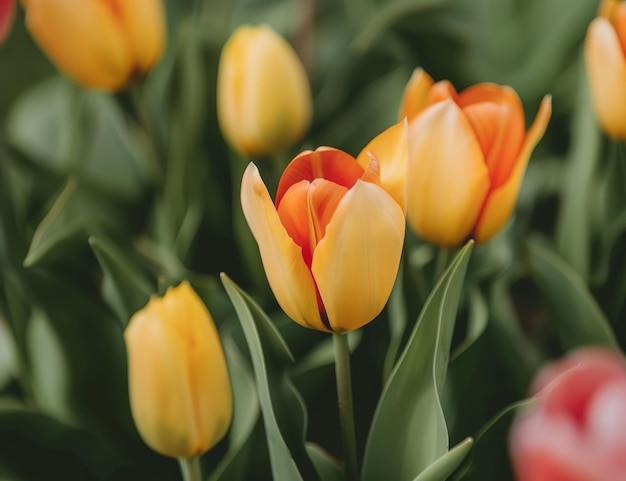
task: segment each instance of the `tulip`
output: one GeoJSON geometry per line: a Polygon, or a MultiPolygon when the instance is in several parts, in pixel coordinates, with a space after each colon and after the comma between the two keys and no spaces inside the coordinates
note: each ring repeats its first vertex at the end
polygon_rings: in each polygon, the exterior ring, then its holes
{"type": "Polygon", "coordinates": [[[405,218],[402,206],[406,173],[407,152],[405,123],[401,122],[382,133],[367,146],[357,159],[338,149],[321,147],[314,151],[304,151],[292,160],[280,179],[274,204],[255,165],[250,163],[243,176],[241,194],[243,212],[259,247],[263,265],[271,287],[280,305],[289,317],[302,326],[322,331],[341,333],[358,329],[376,317],[382,310],[388,298],[397,273],[404,238],[405,218]],[[386,178],[382,179],[379,167],[383,163],[389,167],[386,178]],[[366,168],[361,165],[369,158],[366,168]]]}
{"type": "Polygon", "coordinates": [[[124,334],[128,353],[130,404],[135,423],[143,439],[154,450],[169,457],[190,458],[200,455],[215,445],[226,434],[232,418],[232,406],[231,387],[224,355],[218,334],[210,314],[196,293],[186,281],[177,287],[170,288],[162,298],[152,298],[147,305],[133,316],[124,334]]]}
{"type": "Polygon", "coordinates": [[[0,44],[2,44],[8,35],[13,20],[14,12],[14,0],[0,0],[0,44]]]}
{"type": "Polygon", "coordinates": [[[626,139],[626,4],[615,0],[604,0],[600,5],[599,16],[593,20],[589,26],[585,41],[585,58],[593,103],[597,117],[603,129],[609,136],[620,139],[626,139]]]}
{"type": "Polygon", "coordinates": [[[161,0],[22,0],[26,13],[27,26],[33,36],[52,61],[66,74],[85,87],[114,91],[124,88],[135,76],[145,75],[160,58],[164,48],[166,32],[164,8],[161,0]]]}
{"type": "Polygon", "coordinates": [[[272,156],[291,146],[302,137],[310,125],[312,114],[312,98],[310,87],[304,67],[291,46],[268,26],[243,26],[237,29],[225,44],[219,61],[217,85],[217,110],[220,127],[226,139],[233,148],[242,154],[253,156],[272,156]]]}
{"type": "Polygon", "coordinates": [[[412,229],[424,239],[444,247],[455,247],[472,237],[478,243],[488,241],[506,224],[513,210],[529,157],[545,131],[551,112],[551,99],[548,95],[543,99],[536,118],[529,130],[525,132],[524,112],[519,98],[512,88],[489,83],[478,84],[460,93],[447,81],[435,82],[422,70],[417,68],[407,85],[399,114],[409,119],[409,162],[407,186],[407,218],[412,229]]]}
{"type": "Polygon", "coordinates": [[[518,481],[613,481],[626,479],[626,410],[626,363],[619,354],[597,348],[585,348],[542,370],[534,385],[534,391],[542,388],[532,406],[516,418],[510,434],[510,452],[518,481]]]}

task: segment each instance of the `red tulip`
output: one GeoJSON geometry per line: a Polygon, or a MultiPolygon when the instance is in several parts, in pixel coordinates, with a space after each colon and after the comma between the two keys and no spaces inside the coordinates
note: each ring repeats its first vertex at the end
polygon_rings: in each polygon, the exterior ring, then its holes
{"type": "Polygon", "coordinates": [[[0,0],[0,44],[2,44],[8,35],[12,22],[14,14],[14,0],[0,0]]]}

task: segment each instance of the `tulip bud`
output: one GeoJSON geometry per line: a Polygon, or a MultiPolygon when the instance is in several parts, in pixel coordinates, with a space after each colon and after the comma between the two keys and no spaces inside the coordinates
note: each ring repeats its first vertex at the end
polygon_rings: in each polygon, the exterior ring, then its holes
{"type": "Polygon", "coordinates": [[[626,479],[626,439],[624,435],[626,428],[626,364],[623,358],[614,352],[597,348],[585,348],[571,354],[564,359],[542,370],[534,384],[534,391],[539,390],[533,405],[516,418],[510,434],[510,450],[517,481],[550,481],[555,480],[590,481],[613,481],[626,479]]]}
{"type": "Polygon", "coordinates": [[[626,3],[615,0],[605,0],[600,4],[599,16],[590,23],[585,40],[585,58],[593,103],[597,116],[602,127],[609,136],[620,139],[626,139],[626,3]]]}
{"type": "Polygon", "coordinates": [[[357,329],[374,319],[382,310],[389,296],[397,273],[404,239],[405,219],[402,207],[407,156],[405,124],[403,122],[383,132],[367,146],[358,159],[370,158],[367,167],[363,168],[359,160],[342,151],[327,147],[300,153],[286,168],[279,182],[274,205],[254,163],[249,165],[243,176],[241,194],[243,212],[259,247],[268,281],[280,305],[287,315],[303,326],[327,332],[345,332],[357,329]],[[390,173],[384,182],[379,171],[379,158],[384,159],[390,173]]]}
{"type": "Polygon", "coordinates": [[[223,134],[232,147],[244,155],[259,156],[271,156],[291,146],[303,136],[310,124],[312,113],[312,98],[307,75],[302,64],[291,46],[268,26],[242,26],[235,31],[224,46],[219,63],[217,85],[217,110],[219,122],[223,134]]]}
{"type": "Polygon", "coordinates": [[[414,231],[424,239],[442,246],[451,247],[459,245],[470,237],[481,243],[491,238],[505,225],[513,210],[528,160],[533,149],[544,133],[551,113],[551,99],[547,95],[543,100],[536,118],[530,129],[526,133],[523,107],[519,98],[513,89],[489,83],[478,84],[460,93],[447,81],[435,82],[419,68],[413,75],[404,93],[401,115],[407,115],[409,122],[409,164],[407,184],[407,218],[414,231]]]}
{"type": "Polygon", "coordinates": [[[165,17],[162,0],[22,0],[26,13],[26,21],[28,28],[41,47],[55,64],[70,77],[85,87],[114,91],[123,88],[133,77],[146,74],[160,58],[164,48],[166,32],[165,17]]]}
{"type": "Polygon", "coordinates": [[[13,20],[14,12],[14,0],[0,0],[0,44],[2,44],[8,35],[13,20]]]}
{"type": "Polygon", "coordinates": [[[231,387],[224,355],[218,334],[210,314],[198,296],[186,281],[177,287],[170,288],[162,298],[152,298],[147,305],[133,316],[124,334],[128,355],[130,404],[135,423],[144,441],[155,451],[170,457],[187,458],[198,456],[214,446],[225,434],[231,422],[232,408],[231,387]]]}

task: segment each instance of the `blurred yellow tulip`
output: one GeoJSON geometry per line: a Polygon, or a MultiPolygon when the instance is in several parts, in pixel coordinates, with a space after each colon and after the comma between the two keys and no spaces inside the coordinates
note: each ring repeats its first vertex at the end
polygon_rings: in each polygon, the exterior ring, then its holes
{"type": "Polygon", "coordinates": [[[601,126],[609,136],[620,139],[626,139],[626,3],[615,0],[604,0],[600,5],[599,16],[592,21],[588,29],[585,42],[585,57],[588,75],[594,107],[601,126]]]}
{"type": "Polygon", "coordinates": [[[239,27],[225,44],[219,61],[217,85],[217,110],[220,127],[226,139],[234,149],[245,155],[258,156],[272,156],[291,146],[302,137],[310,125],[312,114],[312,96],[306,72],[300,60],[291,46],[268,26],[263,25],[258,27],[246,26],[239,27]]]}
{"type": "Polygon", "coordinates": [[[517,94],[512,88],[489,83],[478,84],[458,93],[448,81],[435,82],[422,70],[417,68],[407,85],[400,111],[400,116],[407,116],[409,121],[409,162],[407,186],[407,218],[412,229],[422,238],[443,247],[458,246],[470,237],[482,243],[497,233],[507,222],[514,208],[527,163],[534,148],[543,135],[551,114],[551,96],[543,98],[536,119],[526,133],[523,107],[517,94]]]}
{"type": "Polygon", "coordinates": [[[159,60],[164,49],[166,33],[165,15],[162,0],[21,0],[26,12],[26,21],[28,28],[41,47],[60,70],[85,87],[114,91],[125,87],[133,77],[143,75],[159,60]]]}
{"type": "Polygon", "coordinates": [[[170,457],[187,458],[198,456],[213,447],[227,433],[232,417],[232,398],[230,382],[223,350],[217,331],[210,314],[196,293],[186,281],[177,287],[170,288],[162,298],[152,298],[147,305],[133,316],[124,334],[128,355],[130,404],[135,423],[144,441],[155,451],[170,457]]]}
{"type": "Polygon", "coordinates": [[[358,158],[370,160],[365,169],[357,159],[342,151],[328,147],[302,152],[286,168],[279,183],[274,204],[254,164],[249,165],[243,176],[241,194],[243,212],[259,247],[266,274],[278,302],[289,317],[302,326],[323,331],[341,333],[358,329],[372,320],[381,312],[390,294],[397,272],[404,239],[405,218],[402,206],[407,161],[406,124],[402,122],[382,133],[367,146],[358,158]],[[387,177],[383,182],[379,168],[383,162],[389,167],[387,177]]]}

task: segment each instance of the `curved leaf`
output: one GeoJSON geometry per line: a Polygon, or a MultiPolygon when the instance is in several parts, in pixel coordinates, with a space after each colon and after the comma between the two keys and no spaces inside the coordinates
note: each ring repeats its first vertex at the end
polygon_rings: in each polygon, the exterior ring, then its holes
{"type": "Polygon", "coordinates": [[[454,472],[463,461],[470,451],[474,443],[473,438],[467,438],[443,455],[419,475],[412,481],[446,481],[450,475],[454,472]]]}

